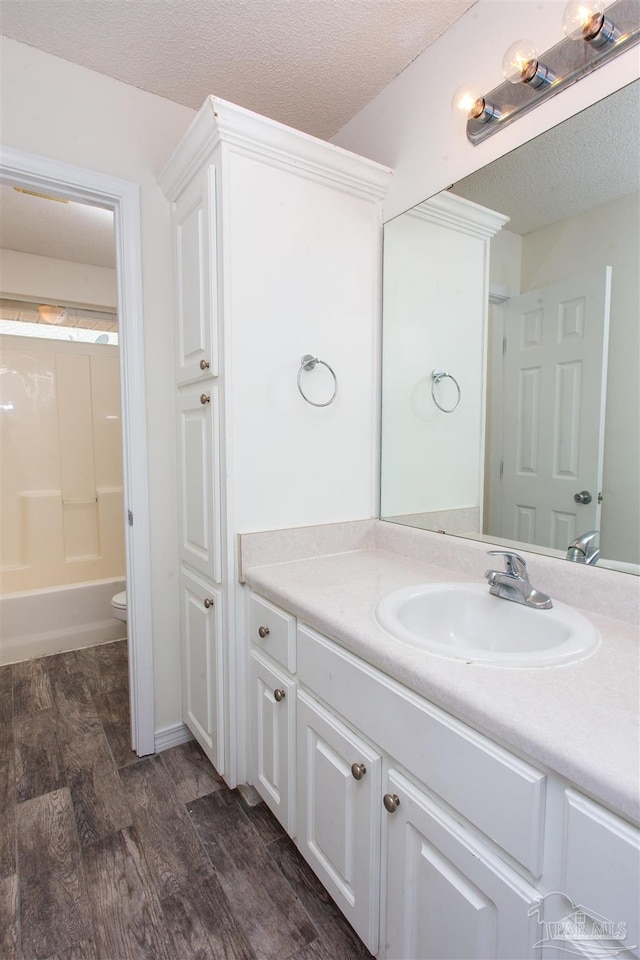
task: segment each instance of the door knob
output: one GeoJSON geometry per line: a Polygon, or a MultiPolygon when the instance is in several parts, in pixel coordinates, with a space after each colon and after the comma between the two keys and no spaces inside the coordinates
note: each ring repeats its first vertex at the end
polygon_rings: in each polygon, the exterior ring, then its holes
{"type": "Polygon", "coordinates": [[[351,767],[351,771],[352,775],[355,780],[361,780],[366,773],[366,765],[359,763],[353,763],[351,767]]]}
{"type": "Polygon", "coordinates": [[[200,403],[204,405],[210,402],[210,396],[203,393],[200,397],[200,403]]]}
{"type": "Polygon", "coordinates": [[[386,809],[390,813],[395,812],[397,808],[400,804],[400,798],[395,794],[385,794],[383,798],[383,803],[386,809]]]}
{"type": "Polygon", "coordinates": [[[259,626],[258,631],[259,637],[263,639],[269,635],[270,631],[268,626],[259,626]]]}
{"type": "Polygon", "coordinates": [[[214,600],[208,597],[203,600],[204,607],[207,609],[211,608],[214,604],[214,600]]]}
{"type": "Polygon", "coordinates": [[[276,702],[280,702],[285,699],[286,695],[286,690],[276,689],[274,691],[274,697],[276,702]]]}
{"type": "Polygon", "coordinates": [[[204,359],[201,359],[199,363],[200,369],[204,371],[205,370],[210,368],[210,363],[204,359]]]}
{"type": "Polygon", "coordinates": [[[584,490],[574,495],[574,499],[575,503],[588,504],[592,502],[592,496],[589,491],[584,490]]]}

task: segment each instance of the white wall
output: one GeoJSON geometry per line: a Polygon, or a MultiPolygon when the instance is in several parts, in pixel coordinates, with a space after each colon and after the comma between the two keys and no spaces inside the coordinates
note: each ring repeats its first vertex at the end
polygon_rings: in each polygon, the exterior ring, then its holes
{"type": "Polygon", "coordinates": [[[0,51],[2,63],[2,140],[12,147],[139,183],[141,191],[144,317],[150,492],[151,558],[155,671],[156,730],[180,721],[180,669],[177,570],[176,484],[173,391],[168,388],[173,376],[172,344],[170,219],[168,205],[155,179],[192,119],[192,110],[44,53],[26,45],[2,38],[0,51]]]}
{"type": "Polygon", "coordinates": [[[628,51],[476,147],[469,143],[464,132],[464,116],[454,116],[450,104],[454,93],[462,84],[473,83],[486,92],[503,82],[501,63],[506,48],[520,37],[530,37],[542,52],[561,40],[564,0],[480,0],[334,136],[334,143],[396,168],[386,205],[384,217],[389,218],[432,195],[640,76],[640,65],[637,48],[628,51]]]}
{"type": "Polygon", "coordinates": [[[66,305],[72,305],[117,308],[117,288],[116,273],[114,269],[79,263],[4,249],[0,249],[0,295],[7,298],[56,301],[66,305]]]}

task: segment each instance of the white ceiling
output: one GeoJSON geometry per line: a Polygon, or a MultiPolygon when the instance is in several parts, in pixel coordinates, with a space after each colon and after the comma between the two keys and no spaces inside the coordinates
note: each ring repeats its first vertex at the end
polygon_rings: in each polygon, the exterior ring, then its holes
{"type": "Polygon", "coordinates": [[[197,110],[210,93],[327,140],[469,8],[475,0],[0,0],[0,27],[4,35],[197,110]]]}
{"type": "Polygon", "coordinates": [[[60,203],[18,192],[12,186],[0,185],[0,248],[58,259],[106,267],[115,268],[115,250],[113,213],[105,209],[74,202],[60,203]]]}

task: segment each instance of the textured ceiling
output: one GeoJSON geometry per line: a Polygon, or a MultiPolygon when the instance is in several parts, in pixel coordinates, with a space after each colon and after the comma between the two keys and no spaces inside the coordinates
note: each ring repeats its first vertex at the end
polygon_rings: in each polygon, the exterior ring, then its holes
{"type": "Polygon", "coordinates": [[[0,184],[0,248],[58,259],[115,268],[115,250],[113,213],[101,208],[73,202],[61,203],[17,192],[10,186],[0,184]]]}
{"type": "Polygon", "coordinates": [[[0,29],[4,35],[197,110],[210,93],[322,138],[329,138],[470,7],[475,0],[0,0],[0,29]]]}
{"type": "Polygon", "coordinates": [[[452,192],[510,216],[507,230],[523,235],[564,218],[637,191],[640,186],[640,81],[636,81],[457,183],[452,192]]]}

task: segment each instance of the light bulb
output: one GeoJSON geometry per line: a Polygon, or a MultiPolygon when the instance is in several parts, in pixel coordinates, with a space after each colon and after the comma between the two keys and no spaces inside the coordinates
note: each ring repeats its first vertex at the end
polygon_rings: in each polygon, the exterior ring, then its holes
{"type": "Polygon", "coordinates": [[[523,82],[534,88],[552,84],[557,79],[554,73],[545,65],[538,60],[538,55],[534,44],[530,41],[521,39],[512,44],[505,53],[502,64],[504,77],[511,83],[523,82]]]}
{"type": "Polygon", "coordinates": [[[563,16],[563,28],[566,35],[574,39],[581,39],[595,47],[600,47],[610,43],[615,43],[621,36],[620,32],[613,22],[604,15],[604,0],[572,0],[566,5],[563,16]]]}
{"type": "Polygon", "coordinates": [[[502,67],[504,77],[511,83],[527,82],[529,74],[533,75],[536,69],[538,55],[534,45],[530,40],[520,39],[509,46],[503,58],[502,67]]]}
{"type": "Polygon", "coordinates": [[[565,7],[563,15],[563,29],[567,37],[589,40],[596,36],[600,30],[603,22],[604,4],[601,0],[571,0],[565,7]]]}
{"type": "Polygon", "coordinates": [[[500,112],[497,107],[487,102],[478,90],[469,85],[465,85],[457,89],[452,99],[452,107],[455,113],[462,112],[466,119],[472,119],[485,123],[491,120],[499,118],[500,112]]]}

